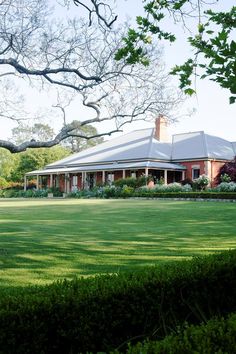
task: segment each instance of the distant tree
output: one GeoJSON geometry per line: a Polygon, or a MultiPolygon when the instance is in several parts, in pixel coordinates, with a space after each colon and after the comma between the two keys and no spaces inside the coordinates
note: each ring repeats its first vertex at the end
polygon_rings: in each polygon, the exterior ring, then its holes
{"type": "Polygon", "coordinates": [[[3,148],[0,148],[0,176],[8,181],[11,180],[11,175],[14,170],[18,164],[19,158],[19,154],[15,154],[13,155],[7,150],[3,148]]]}
{"type": "Polygon", "coordinates": [[[225,163],[220,169],[218,175],[216,177],[216,181],[217,183],[221,183],[222,181],[220,176],[227,175],[229,176],[231,181],[234,182],[236,182],[236,155],[233,160],[225,163]]]}
{"type": "Polygon", "coordinates": [[[46,141],[52,139],[55,133],[54,132],[52,128],[47,124],[40,123],[36,123],[32,126],[27,125],[23,123],[19,123],[18,127],[12,129],[12,136],[11,140],[15,142],[17,144],[21,144],[28,140],[28,141],[32,140],[37,141],[46,141]]]}
{"type": "Polygon", "coordinates": [[[48,148],[33,149],[29,149],[25,152],[22,152],[16,155],[18,159],[17,163],[14,169],[11,169],[10,180],[16,182],[23,182],[25,173],[30,171],[44,168],[48,164],[56,161],[65,157],[69,156],[71,152],[64,147],[59,145],[54,147],[48,148]]]}
{"type": "Polygon", "coordinates": [[[94,126],[90,125],[85,125],[87,126],[82,126],[80,129],[75,131],[75,136],[73,136],[73,132],[71,133],[71,137],[67,139],[63,142],[63,146],[68,146],[71,150],[74,154],[74,152],[78,152],[97,145],[103,142],[104,138],[99,136],[97,137],[95,136],[99,135],[96,128],[94,126]],[[86,136],[94,136],[94,138],[87,140],[81,137],[78,137],[78,135],[82,135],[83,134],[86,136]]]}

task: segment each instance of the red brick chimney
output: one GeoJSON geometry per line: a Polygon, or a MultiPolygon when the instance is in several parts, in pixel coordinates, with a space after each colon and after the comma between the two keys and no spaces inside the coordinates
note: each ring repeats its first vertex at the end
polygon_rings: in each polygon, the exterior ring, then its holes
{"type": "Polygon", "coordinates": [[[168,122],[166,117],[163,117],[165,116],[161,114],[156,118],[155,123],[155,128],[154,137],[161,142],[169,142],[170,140],[168,134],[168,122]]]}

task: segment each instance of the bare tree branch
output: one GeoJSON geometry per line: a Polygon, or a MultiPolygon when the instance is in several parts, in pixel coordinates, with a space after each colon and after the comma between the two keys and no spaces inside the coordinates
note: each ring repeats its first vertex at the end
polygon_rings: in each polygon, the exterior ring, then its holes
{"type": "MultiPolygon", "coordinates": [[[[147,67],[140,65],[129,65],[124,61],[116,61],[113,56],[121,44],[128,27],[111,28],[111,21],[103,22],[103,16],[107,21],[106,10],[109,17],[112,13],[112,9],[108,7],[106,1],[90,0],[91,9],[100,15],[99,20],[104,26],[97,25],[92,21],[90,25],[82,19],[70,19],[64,22],[55,20],[48,13],[46,0],[22,0],[18,3],[5,0],[0,6],[0,80],[2,87],[0,94],[0,119],[10,119],[16,123],[30,117],[29,124],[34,125],[37,120],[32,119],[38,116],[33,109],[38,98],[48,93],[46,99],[48,107],[43,109],[38,108],[40,115],[47,124],[53,124],[53,130],[58,132],[48,141],[42,141],[28,140],[20,144],[12,143],[10,139],[0,139],[0,145],[13,153],[23,151],[28,148],[51,147],[71,137],[80,137],[86,139],[105,136],[121,130],[126,123],[138,120],[154,120],[159,113],[171,116],[171,112],[181,100],[179,93],[170,86],[169,78],[165,73],[161,58],[162,54],[158,47],[150,47],[150,55],[153,59],[151,65],[147,67]],[[100,127],[98,133],[88,134],[83,133],[83,127],[95,124],[100,127]],[[36,99],[29,103],[28,95],[34,90],[36,99]],[[62,117],[55,113],[55,108],[61,109],[62,117]],[[69,103],[73,104],[76,108],[71,112],[69,103]],[[59,96],[69,98],[58,100],[59,96]],[[9,67],[13,68],[15,72],[10,71],[9,67]],[[22,96],[25,91],[25,101],[22,96]]],[[[77,5],[81,5],[85,1],[79,0],[77,5]]]]}
{"type": "Polygon", "coordinates": [[[96,76],[88,76],[84,75],[78,70],[74,68],[68,68],[62,67],[55,69],[46,68],[42,70],[37,70],[29,69],[18,63],[15,59],[11,58],[7,59],[0,59],[0,65],[9,65],[15,68],[18,73],[23,74],[35,76],[43,76],[49,79],[48,75],[52,74],[65,73],[73,73],[80,78],[86,81],[89,80],[97,82],[101,81],[101,78],[100,78],[96,76]]]}
{"type": "Polygon", "coordinates": [[[104,23],[107,28],[111,29],[113,24],[117,20],[118,16],[119,15],[114,15],[110,6],[109,5],[97,0],[90,0],[90,1],[92,5],[91,9],[88,5],[85,5],[83,1],[77,0],[73,0],[76,6],[81,6],[87,10],[89,15],[89,26],[93,25],[92,24],[92,15],[95,14],[100,22],[104,23]],[[109,13],[109,22],[108,20],[102,13],[100,10],[101,6],[103,9],[108,9],[109,13]]]}

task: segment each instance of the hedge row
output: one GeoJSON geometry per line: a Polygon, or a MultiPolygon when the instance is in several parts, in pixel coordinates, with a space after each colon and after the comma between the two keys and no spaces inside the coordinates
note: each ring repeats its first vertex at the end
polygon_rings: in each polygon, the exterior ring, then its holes
{"type": "Polygon", "coordinates": [[[236,314],[233,314],[226,319],[213,319],[200,326],[189,326],[176,335],[167,336],[164,340],[155,342],[156,341],[146,341],[144,344],[140,343],[135,346],[131,346],[127,352],[127,354],[166,354],[170,353],[174,354],[195,353],[213,354],[218,353],[236,353],[236,314]]]}
{"type": "Polygon", "coordinates": [[[191,324],[198,324],[215,316],[224,316],[232,312],[236,312],[236,249],[222,253],[205,257],[195,258],[190,261],[179,261],[151,268],[145,268],[139,271],[69,281],[59,282],[43,287],[34,287],[18,289],[3,289],[0,293],[0,348],[2,354],[19,353],[65,353],[107,352],[119,348],[124,351],[128,342],[135,338],[141,340],[163,338],[187,321],[191,324]]]}
{"type": "Polygon", "coordinates": [[[206,192],[208,191],[200,192],[158,192],[152,191],[148,192],[144,191],[144,192],[140,191],[134,194],[138,197],[157,198],[180,198],[201,199],[231,199],[236,200],[236,193],[234,192],[206,192]]]}

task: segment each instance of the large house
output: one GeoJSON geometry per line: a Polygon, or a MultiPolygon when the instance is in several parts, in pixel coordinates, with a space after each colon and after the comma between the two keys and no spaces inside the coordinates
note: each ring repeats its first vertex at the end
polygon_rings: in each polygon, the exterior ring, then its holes
{"type": "Polygon", "coordinates": [[[219,137],[206,134],[202,131],[193,132],[178,134],[172,136],[172,141],[168,141],[166,120],[163,116],[159,116],[156,120],[154,128],[143,129],[134,131],[102,143],[96,146],[80,152],[46,166],[43,170],[39,170],[28,172],[25,177],[25,190],[29,176],[36,176],[37,180],[37,188],[54,187],[58,187],[65,193],[79,189],[91,189],[96,185],[108,183],[121,178],[132,177],[137,177],[143,175],[152,175],[157,180],[163,178],[165,184],[180,181],[187,178],[194,179],[204,174],[210,179],[212,186],[220,167],[227,161],[232,160],[236,154],[236,142],[230,142],[219,137]]]}

